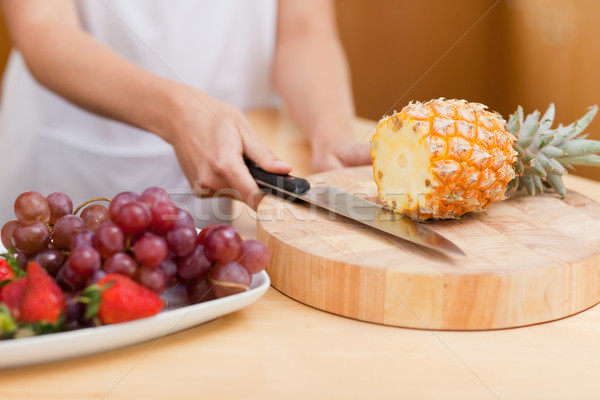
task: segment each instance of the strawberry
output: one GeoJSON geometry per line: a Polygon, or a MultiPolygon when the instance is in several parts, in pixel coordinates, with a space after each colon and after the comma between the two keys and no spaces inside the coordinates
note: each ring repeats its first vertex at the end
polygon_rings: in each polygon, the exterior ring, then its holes
{"type": "Polygon", "coordinates": [[[95,284],[90,286],[84,290],[84,297],[83,302],[88,304],[88,308],[86,314],[86,318],[93,318],[97,323],[106,324],[110,324],[124,322],[152,316],[160,312],[164,306],[164,301],[155,293],[126,276],[119,274],[108,274],[95,284]]]}
{"type": "Polygon", "coordinates": [[[39,263],[33,261],[28,264],[26,275],[26,285],[22,300],[19,309],[20,312],[19,321],[29,323],[38,323],[53,324],[58,323],[60,318],[66,310],[66,302],[64,294],[58,285],[50,275],[41,267],[39,263]]]}
{"type": "Polygon", "coordinates": [[[19,278],[12,281],[3,286],[0,290],[0,302],[5,304],[8,308],[12,316],[16,319],[18,319],[20,315],[20,305],[24,296],[25,291],[27,282],[25,278],[19,278]]]}
{"type": "Polygon", "coordinates": [[[12,281],[15,277],[14,271],[13,270],[11,266],[5,258],[0,257],[0,283],[6,281],[12,281]]]}

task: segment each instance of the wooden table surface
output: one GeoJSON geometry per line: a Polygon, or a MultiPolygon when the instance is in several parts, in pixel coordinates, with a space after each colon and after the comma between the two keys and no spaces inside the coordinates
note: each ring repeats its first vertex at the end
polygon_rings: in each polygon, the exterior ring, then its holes
{"type": "MultiPolygon", "coordinates": [[[[227,399],[353,398],[462,399],[598,399],[600,394],[600,305],[571,317],[545,324],[506,330],[471,332],[429,331],[388,327],[353,320],[326,313],[301,304],[270,288],[264,297],[247,308],[185,331],[125,348],[94,355],[46,364],[0,371],[0,399],[193,399],[204,398],[227,399]]],[[[248,117],[258,133],[280,156],[295,167],[294,174],[301,176],[308,174],[309,147],[286,114],[273,111],[249,112],[248,117]]],[[[568,186],[600,201],[600,183],[569,175],[566,180],[568,186]]],[[[255,231],[254,214],[244,206],[237,205],[235,226],[247,237],[252,237],[255,231]]],[[[356,120],[356,134],[364,140],[369,140],[375,126],[372,121],[356,120]]]]}

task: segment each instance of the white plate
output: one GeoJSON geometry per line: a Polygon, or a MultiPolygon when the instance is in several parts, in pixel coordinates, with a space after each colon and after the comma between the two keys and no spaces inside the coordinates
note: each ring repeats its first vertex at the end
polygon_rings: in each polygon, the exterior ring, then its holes
{"type": "Polygon", "coordinates": [[[171,308],[151,317],[118,324],[100,326],[38,336],[0,341],[0,368],[7,368],[53,361],[96,353],[121,347],[160,337],[201,324],[245,307],[259,299],[269,289],[270,281],[266,271],[254,275],[249,291],[193,305],[185,305],[185,292],[180,285],[163,296],[171,308]]]}

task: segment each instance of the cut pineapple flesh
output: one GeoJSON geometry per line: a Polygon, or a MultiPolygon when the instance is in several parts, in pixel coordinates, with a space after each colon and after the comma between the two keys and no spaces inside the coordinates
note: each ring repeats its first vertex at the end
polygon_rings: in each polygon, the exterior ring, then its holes
{"type": "Polygon", "coordinates": [[[375,181],[378,187],[378,195],[392,210],[417,220],[457,218],[468,212],[482,211],[492,202],[504,199],[507,185],[516,176],[513,167],[517,157],[512,143],[517,139],[506,130],[505,122],[499,115],[485,110],[485,106],[460,100],[435,99],[426,103],[411,103],[401,111],[381,120],[371,141],[371,153],[375,181]]]}
{"type": "Polygon", "coordinates": [[[420,194],[426,195],[431,190],[427,183],[433,180],[429,166],[432,153],[426,141],[421,140],[422,135],[416,131],[417,127],[415,121],[409,120],[404,122],[400,119],[392,117],[381,122],[377,128],[379,136],[378,140],[372,142],[372,156],[377,160],[377,164],[385,167],[374,171],[379,187],[385,187],[382,200],[396,210],[409,210],[418,208],[420,194]]]}

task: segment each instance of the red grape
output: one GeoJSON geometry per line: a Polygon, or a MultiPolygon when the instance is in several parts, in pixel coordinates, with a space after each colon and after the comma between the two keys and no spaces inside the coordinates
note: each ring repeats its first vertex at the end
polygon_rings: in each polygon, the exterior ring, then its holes
{"type": "Polygon", "coordinates": [[[165,283],[167,287],[172,285],[175,281],[175,279],[177,272],[177,266],[174,260],[168,257],[160,264],[156,267],[162,271],[165,277],[165,283]]]}
{"type": "Polygon", "coordinates": [[[86,308],[83,302],[81,302],[81,297],[79,293],[75,291],[66,291],[64,292],[66,303],[66,308],[65,319],[68,325],[74,327],[74,328],[87,325],[87,321],[84,321],[84,317],[86,308]]]}
{"type": "Polygon", "coordinates": [[[94,275],[95,272],[101,268],[101,257],[99,252],[92,247],[86,246],[81,246],[72,250],[69,259],[71,270],[76,274],[85,278],[89,278],[94,275]]]}
{"type": "Polygon", "coordinates": [[[28,265],[30,260],[30,256],[26,254],[22,253],[20,253],[16,255],[16,259],[18,267],[23,270],[26,270],[27,266],[28,265]]]}
{"type": "Polygon", "coordinates": [[[73,205],[72,201],[69,196],[64,193],[60,192],[54,192],[45,197],[47,201],[50,209],[50,218],[49,222],[53,224],[61,217],[73,213],[73,205]]]}
{"type": "Polygon", "coordinates": [[[104,271],[109,274],[114,273],[118,273],[129,277],[133,277],[137,269],[137,264],[135,260],[131,256],[126,253],[122,252],[117,252],[108,257],[104,262],[103,267],[104,271]]]}
{"type": "Polygon", "coordinates": [[[72,238],[77,233],[86,229],[85,222],[80,217],[73,214],[68,214],[59,218],[54,225],[53,230],[53,243],[55,247],[62,249],[70,249],[70,246],[72,238]]]}
{"type": "Polygon", "coordinates": [[[56,282],[60,285],[63,290],[78,290],[84,288],[87,284],[87,280],[82,276],[75,273],[71,268],[69,259],[67,259],[61,268],[58,272],[56,278],[56,282]]]}
{"type": "Polygon", "coordinates": [[[16,199],[14,205],[14,211],[17,219],[24,221],[27,220],[35,220],[44,222],[48,222],[50,219],[50,207],[46,198],[39,193],[34,191],[27,191],[20,194],[16,199]]]}
{"type": "Polygon", "coordinates": [[[133,201],[139,200],[139,196],[134,192],[126,191],[127,192],[122,192],[118,194],[114,197],[110,203],[109,208],[109,213],[110,217],[113,221],[117,221],[117,215],[118,211],[123,205],[133,201]]]}
{"type": "Polygon", "coordinates": [[[188,226],[181,226],[179,227],[175,227],[174,229],[167,233],[166,238],[169,248],[176,256],[181,257],[185,256],[191,253],[194,249],[196,245],[196,229],[188,226]]]}
{"type": "Polygon", "coordinates": [[[230,263],[216,265],[209,273],[209,280],[213,285],[212,290],[216,297],[219,298],[243,292],[248,290],[251,282],[251,275],[243,266],[235,262],[228,262],[230,263]]]}
{"type": "Polygon", "coordinates": [[[201,245],[197,245],[192,253],[177,260],[177,272],[180,278],[184,280],[196,279],[205,275],[209,270],[212,264],[206,257],[204,247],[201,245]]]}
{"type": "Polygon", "coordinates": [[[239,257],[241,250],[242,239],[233,227],[224,225],[213,229],[212,231],[207,234],[205,241],[205,251],[207,258],[220,264],[224,264],[237,259],[239,257]]]}
{"type": "Polygon", "coordinates": [[[81,246],[93,246],[94,233],[91,231],[86,229],[79,232],[73,235],[70,243],[70,249],[74,249],[81,246]]]}
{"type": "Polygon", "coordinates": [[[164,290],[166,286],[166,280],[165,276],[161,270],[155,267],[141,266],[136,272],[135,276],[135,280],[143,286],[151,290],[156,293],[161,294],[164,290]]]}
{"type": "Polygon", "coordinates": [[[158,187],[151,187],[146,189],[142,192],[140,196],[140,200],[146,204],[150,209],[156,202],[170,202],[170,197],[166,191],[162,188],[158,187]]]}
{"type": "Polygon", "coordinates": [[[159,235],[165,234],[171,230],[174,226],[179,214],[179,210],[173,203],[161,201],[154,204],[151,209],[152,221],[149,230],[159,235]]]}
{"type": "Polygon", "coordinates": [[[115,253],[123,250],[125,245],[125,236],[121,229],[113,221],[108,221],[99,226],[95,234],[93,242],[94,247],[98,250],[101,256],[105,258],[115,253]]]}
{"type": "Polygon", "coordinates": [[[225,226],[226,225],[221,225],[216,224],[212,225],[209,225],[201,229],[199,233],[198,234],[196,242],[198,244],[204,245],[207,235],[214,229],[221,226],[225,226]]]}
{"type": "Polygon", "coordinates": [[[101,224],[109,219],[109,213],[108,209],[104,206],[100,204],[92,204],[85,207],[81,212],[80,217],[85,221],[87,228],[94,233],[101,224]]]}
{"type": "Polygon", "coordinates": [[[95,271],[93,276],[88,281],[89,283],[87,284],[92,284],[96,283],[106,276],[107,274],[104,270],[100,269],[99,269],[95,271]]]}
{"type": "Polygon", "coordinates": [[[62,266],[65,260],[65,258],[62,252],[56,249],[49,248],[36,253],[31,259],[36,261],[52,276],[56,276],[56,275],[62,266]]]}
{"type": "Polygon", "coordinates": [[[195,229],[195,224],[194,219],[189,212],[183,209],[179,208],[178,211],[177,217],[174,224],[174,228],[182,226],[188,226],[195,229]]]}
{"type": "Polygon", "coordinates": [[[212,300],[216,298],[212,290],[213,285],[205,277],[201,277],[203,278],[188,281],[185,286],[188,297],[190,304],[195,304],[203,302],[212,300]]]}
{"type": "Polygon", "coordinates": [[[120,207],[116,214],[116,221],[126,235],[127,234],[136,235],[145,232],[151,221],[151,214],[149,209],[146,204],[140,201],[132,201],[120,207]]]}
{"type": "Polygon", "coordinates": [[[255,274],[265,269],[268,265],[270,260],[270,256],[268,248],[261,242],[256,240],[244,240],[241,245],[241,254],[238,260],[238,262],[247,269],[250,274],[255,274]]]}
{"type": "Polygon", "coordinates": [[[31,220],[25,220],[20,223],[13,232],[12,242],[17,252],[28,254],[34,254],[48,247],[51,236],[50,231],[47,225],[41,221],[31,220]]]}
{"type": "Polygon", "coordinates": [[[10,220],[4,224],[1,230],[0,237],[1,235],[1,241],[6,250],[13,246],[12,241],[13,233],[16,227],[20,224],[20,220],[10,220]]]}
{"type": "Polygon", "coordinates": [[[163,237],[151,234],[145,235],[135,242],[134,247],[134,255],[136,260],[142,265],[150,267],[156,267],[166,259],[168,255],[168,246],[166,241],[163,237]]]}

